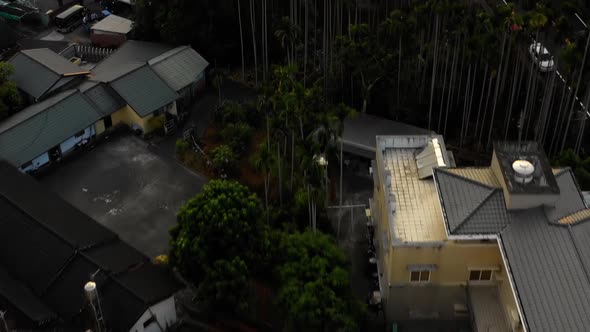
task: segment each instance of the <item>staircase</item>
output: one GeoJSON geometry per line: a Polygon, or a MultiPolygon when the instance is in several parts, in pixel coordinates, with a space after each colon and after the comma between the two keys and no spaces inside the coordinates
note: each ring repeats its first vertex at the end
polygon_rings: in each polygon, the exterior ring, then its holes
{"type": "Polygon", "coordinates": [[[172,135],[176,133],[176,124],[174,120],[173,119],[169,119],[171,120],[166,121],[164,125],[165,134],[168,135],[172,135]]]}

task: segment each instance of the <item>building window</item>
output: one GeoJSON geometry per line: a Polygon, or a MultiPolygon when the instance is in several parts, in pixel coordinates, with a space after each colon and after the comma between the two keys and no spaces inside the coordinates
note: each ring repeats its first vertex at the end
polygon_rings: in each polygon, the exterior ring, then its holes
{"type": "Polygon", "coordinates": [[[485,269],[487,270],[470,270],[469,273],[469,281],[492,281],[493,271],[489,269],[485,269]]]}
{"type": "Polygon", "coordinates": [[[82,130],[80,131],[75,134],[75,138],[78,138],[83,136],[85,132],[85,130],[82,130]]]}
{"type": "Polygon", "coordinates": [[[430,271],[426,270],[421,270],[423,271],[411,271],[410,274],[410,282],[429,282],[430,280],[430,271]]]}

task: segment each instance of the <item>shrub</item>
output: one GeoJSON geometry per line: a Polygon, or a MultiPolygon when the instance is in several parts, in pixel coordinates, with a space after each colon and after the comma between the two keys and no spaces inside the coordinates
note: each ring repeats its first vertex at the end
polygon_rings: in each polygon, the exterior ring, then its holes
{"type": "Polygon", "coordinates": [[[218,115],[218,119],[223,125],[231,123],[245,122],[247,119],[246,112],[242,105],[238,103],[234,102],[227,102],[220,110],[217,115],[218,115]]]}
{"type": "Polygon", "coordinates": [[[187,151],[189,151],[190,147],[189,143],[186,141],[182,139],[177,139],[176,141],[175,148],[175,152],[178,159],[183,160],[187,151]]]}
{"type": "Polygon", "coordinates": [[[221,137],[225,144],[229,145],[232,149],[238,153],[242,153],[246,148],[250,140],[252,133],[252,128],[247,124],[243,122],[233,123],[227,125],[221,132],[221,137]]]}
{"type": "Polygon", "coordinates": [[[212,161],[215,168],[219,174],[232,175],[237,168],[237,159],[234,152],[230,146],[226,145],[220,145],[212,151],[212,161]]]}

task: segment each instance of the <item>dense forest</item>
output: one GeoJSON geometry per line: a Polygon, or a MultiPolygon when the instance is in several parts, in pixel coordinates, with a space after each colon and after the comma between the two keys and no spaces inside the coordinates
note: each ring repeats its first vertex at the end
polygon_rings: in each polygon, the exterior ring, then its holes
{"type": "Polygon", "coordinates": [[[180,44],[191,44],[216,66],[240,68],[243,79],[259,87],[270,80],[273,65],[288,64],[296,66],[299,78],[305,86],[319,83],[326,97],[335,102],[344,102],[358,110],[429,128],[444,135],[452,146],[488,151],[493,141],[500,139],[534,139],[544,144],[548,154],[553,155],[569,147],[580,152],[587,117],[582,107],[590,96],[587,83],[590,65],[586,59],[589,34],[575,24],[574,14],[586,12],[582,1],[523,1],[495,6],[483,6],[477,1],[430,0],[426,1],[396,0],[236,0],[232,1],[138,0],[136,6],[137,32],[141,38],[180,44]],[[535,67],[528,50],[534,39],[551,46],[557,70],[543,73],[535,67]]]}

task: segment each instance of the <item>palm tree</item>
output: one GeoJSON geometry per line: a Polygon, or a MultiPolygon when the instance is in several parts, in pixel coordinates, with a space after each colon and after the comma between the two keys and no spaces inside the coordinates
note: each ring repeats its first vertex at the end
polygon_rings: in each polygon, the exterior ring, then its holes
{"type": "Polygon", "coordinates": [[[287,64],[292,65],[294,61],[294,55],[295,45],[298,40],[300,32],[299,27],[291,22],[288,17],[283,17],[280,22],[279,27],[275,32],[275,36],[279,41],[284,49],[286,49],[287,64]]]}

